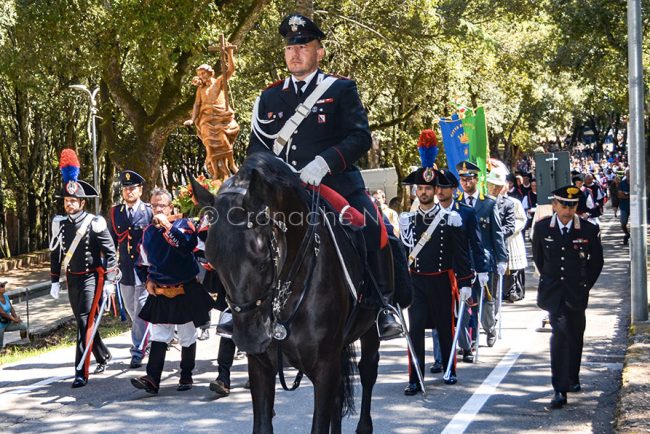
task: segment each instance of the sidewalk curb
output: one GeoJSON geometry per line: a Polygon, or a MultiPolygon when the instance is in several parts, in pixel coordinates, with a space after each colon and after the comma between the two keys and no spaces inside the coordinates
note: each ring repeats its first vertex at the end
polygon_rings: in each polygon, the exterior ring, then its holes
{"type": "Polygon", "coordinates": [[[619,392],[618,402],[615,414],[615,431],[623,433],[650,433],[650,321],[630,325],[628,340],[628,346],[625,356],[621,388],[619,392]]]}
{"type": "Polygon", "coordinates": [[[27,286],[14,288],[6,292],[7,295],[13,303],[17,303],[23,301],[23,296],[30,295],[29,299],[36,298],[43,295],[31,295],[32,293],[36,292],[36,294],[42,291],[51,286],[51,281],[43,281],[41,282],[35,283],[27,286]]]}
{"type": "Polygon", "coordinates": [[[59,328],[63,325],[74,320],[75,318],[73,314],[60,318],[55,321],[50,323],[46,326],[40,327],[41,328],[31,330],[31,335],[38,336],[46,335],[55,330],[59,328]]]}

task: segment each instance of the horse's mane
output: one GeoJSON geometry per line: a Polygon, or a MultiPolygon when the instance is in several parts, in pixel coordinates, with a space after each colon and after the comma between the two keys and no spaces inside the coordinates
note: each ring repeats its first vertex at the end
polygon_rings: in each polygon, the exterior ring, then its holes
{"type": "Polygon", "coordinates": [[[272,154],[264,152],[259,152],[248,156],[236,175],[237,181],[251,180],[253,172],[257,172],[258,178],[274,190],[278,189],[291,191],[301,200],[306,204],[309,202],[310,198],[308,193],[301,181],[297,173],[293,172],[291,168],[283,161],[272,154]]]}

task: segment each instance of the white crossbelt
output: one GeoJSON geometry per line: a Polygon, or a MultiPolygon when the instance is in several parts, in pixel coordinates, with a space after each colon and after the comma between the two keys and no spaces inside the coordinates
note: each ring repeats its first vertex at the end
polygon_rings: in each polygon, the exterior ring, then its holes
{"type": "Polygon", "coordinates": [[[296,107],[295,112],[285,123],[275,139],[273,146],[273,152],[279,156],[282,150],[294,133],[300,124],[310,113],[313,106],[337,79],[336,77],[328,76],[320,82],[314,90],[307,98],[304,102],[296,107]]]}
{"type": "Polygon", "coordinates": [[[411,251],[408,258],[408,262],[409,266],[412,264],[424,246],[430,239],[432,234],[435,230],[444,216],[450,213],[446,210],[440,209],[431,224],[427,227],[426,231],[422,233],[417,243],[411,251]]]}
{"type": "MultiPolygon", "coordinates": [[[[94,216],[92,214],[88,214],[84,219],[82,223],[76,232],[76,235],[66,253],[61,265],[61,271],[60,276],[66,276],[67,267],[82,238],[83,238],[86,233],[91,222],[94,216]]],[[[60,280],[65,280],[65,277],[60,278],[60,280]]]]}

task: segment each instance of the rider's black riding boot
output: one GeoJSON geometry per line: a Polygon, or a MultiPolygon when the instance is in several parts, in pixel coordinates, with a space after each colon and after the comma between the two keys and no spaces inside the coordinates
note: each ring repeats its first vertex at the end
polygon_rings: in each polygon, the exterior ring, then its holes
{"type": "Polygon", "coordinates": [[[378,322],[379,338],[382,340],[388,340],[402,336],[403,332],[402,327],[395,317],[394,311],[388,307],[392,293],[392,289],[389,280],[389,269],[382,263],[380,251],[368,252],[368,262],[369,270],[372,274],[379,289],[371,292],[379,299],[380,312],[377,321],[378,322]]]}

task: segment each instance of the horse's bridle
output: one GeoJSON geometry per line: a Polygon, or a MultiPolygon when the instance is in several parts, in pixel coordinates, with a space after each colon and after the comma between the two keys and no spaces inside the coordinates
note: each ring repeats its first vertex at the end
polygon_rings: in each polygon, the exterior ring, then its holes
{"type": "MultiPolygon", "coordinates": [[[[284,281],[280,279],[285,268],[285,264],[281,260],[277,231],[284,237],[287,230],[286,223],[271,216],[268,206],[256,214],[252,220],[249,216],[245,229],[252,229],[266,224],[260,224],[260,216],[264,217],[262,221],[272,225],[271,236],[269,240],[269,247],[274,265],[272,284],[260,297],[252,301],[241,303],[236,303],[226,294],[226,302],[232,311],[238,313],[250,312],[262,306],[268,299],[272,300],[274,325],[273,326],[273,337],[278,340],[286,339],[289,333],[289,327],[308,292],[316,261],[311,261],[306,279],[301,292],[300,297],[289,317],[285,321],[280,320],[280,315],[293,291],[291,287],[294,279],[306,259],[309,249],[313,244],[314,256],[318,256],[320,249],[320,237],[316,231],[317,224],[320,189],[315,189],[309,214],[308,228],[304,235],[299,248],[287,272],[284,281]]],[[[230,186],[220,190],[219,194],[230,194],[243,195],[247,193],[247,188],[230,186]]]]}

